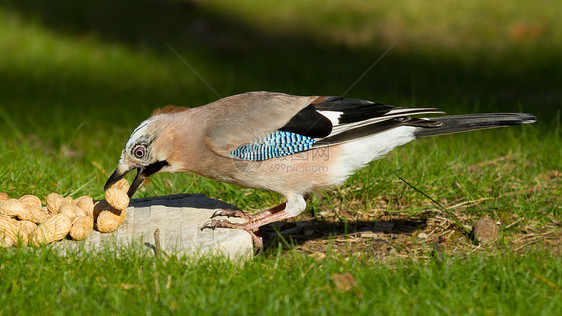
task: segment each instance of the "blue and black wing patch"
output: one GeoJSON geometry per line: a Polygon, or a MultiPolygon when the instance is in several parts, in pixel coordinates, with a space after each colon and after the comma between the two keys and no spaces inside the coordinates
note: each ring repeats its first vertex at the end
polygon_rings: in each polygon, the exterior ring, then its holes
{"type": "Polygon", "coordinates": [[[229,152],[233,158],[244,160],[261,161],[274,158],[278,158],[298,153],[311,149],[316,141],[313,138],[290,132],[282,131],[276,131],[257,141],[251,144],[243,145],[229,152]]]}

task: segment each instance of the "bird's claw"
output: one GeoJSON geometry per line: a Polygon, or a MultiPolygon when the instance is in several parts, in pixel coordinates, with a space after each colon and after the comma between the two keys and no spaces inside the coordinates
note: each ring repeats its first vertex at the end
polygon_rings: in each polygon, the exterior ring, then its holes
{"type": "Polygon", "coordinates": [[[225,216],[229,218],[232,217],[239,218],[243,218],[249,221],[251,220],[251,216],[240,210],[232,210],[229,209],[225,210],[218,210],[212,214],[211,219],[217,217],[221,216],[225,216]]]}
{"type": "Polygon", "coordinates": [[[245,224],[237,223],[233,223],[227,220],[209,220],[211,221],[207,221],[201,228],[202,232],[205,228],[215,230],[216,228],[220,228],[241,229],[250,232],[258,231],[258,227],[252,228],[245,224]]]}
{"type": "Polygon", "coordinates": [[[202,232],[205,229],[210,229],[215,230],[217,227],[218,222],[221,222],[218,220],[209,220],[211,221],[207,221],[200,229],[202,232]]]}
{"type": "Polygon", "coordinates": [[[218,210],[216,211],[212,214],[210,218],[211,218],[211,219],[219,216],[223,216],[223,214],[224,210],[218,210]]]}
{"type": "Polygon", "coordinates": [[[231,221],[225,220],[210,220],[203,225],[201,229],[202,230],[206,228],[208,228],[214,230],[217,228],[225,228],[242,229],[246,230],[244,226],[240,224],[229,222],[231,221]]]}

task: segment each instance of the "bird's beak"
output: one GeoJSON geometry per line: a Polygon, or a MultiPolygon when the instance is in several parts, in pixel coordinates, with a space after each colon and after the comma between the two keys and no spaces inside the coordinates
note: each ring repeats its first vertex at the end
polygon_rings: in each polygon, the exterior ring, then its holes
{"type": "Polygon", "coordinates": [[[143,168],[137,168],[137,174],[134,180],[129,189],[128,194],[129,197],[132,197],[136,191],[143,183],[147,176],[145,173],[143,168]]]}
{"type": "Polygon", "coordinates": [[[113,172],[106,182],[104,187],[104,191],[106,191],[114,184],[120,180],[125,176],[125,174],[129,172],[130,170],[125,171],[127,172],[121,172],[119,168],[113,172]]]}
{"type": "MultiPolygon", "coordinates": [[[[129,197],[132,197],[138,188],[142,185],[146,178],[152,175],[161,171],[165,167],[169,165],[167,161],[158,161],[150,164],[146,166],[137,167],[137,174],[127,193],[129,197]]],[[[126,174],[132,170],[127,168],[120,164],[110,177],[108,179],[104,187],[104,191],[108,189],[115,183],[122,179],[126,174]]]]}
{"type": "MultiPolygon", "coordinates": [[[[127,193],[129,197],[132,197],[136,191],[143,183],[146,177],[145,173],[143,168],[137,168],[137,174],[127,193]]],[[[132,169],[127,170],[123,171],[117,168],[108,179],[104,187],[104,191],[108,189],[114,184],[123,178],[126,174],[132,170],[132,169]]]]}

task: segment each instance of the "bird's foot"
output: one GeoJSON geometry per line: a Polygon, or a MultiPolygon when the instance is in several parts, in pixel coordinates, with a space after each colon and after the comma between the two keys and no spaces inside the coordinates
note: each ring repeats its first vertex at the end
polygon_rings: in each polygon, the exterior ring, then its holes
{"type": "Polygon", "coordinates": [[[263,250],[263,241],[259,233],[259,227],[274,222],[292,217],[293,216],[284,211],[286,204],[284,203],[253,216],[247,214],[242,211],[236,210],[219,210],[214,213],[211,218],[218,216],[237,217],[245,218],[248,221],[244,223],[233,223],[227,220],[222,220],[212,219],[204,224],[201,228],[201,232],[205,229],[228,228],[229,229],[239,229],[247,231],[251,236],[255,246],[263,250]]]}
{"type": "MultiPolygon", "coordinates": [[[[247,231],[250,235],[253,241],[255,247],[259,248],[260,250],[263,249],[263,240],[259,233],[259,227],[255,227],[255,225],[250,224],[250,222],[242,224],[238,223],[233,223],[227,220],[210,220],[201,227],[201,232],[205,229],[210,229],[215,230],[216,228],[220,228],[239,229],[247,231]]],[[[214,213],[213,215],[211,218],[214,218],[214,213]]],[[[224,216],[229,216],[227,215],[221,215],[224,216]]]]}
{"type": "Polygon", "coordinates": [[[226,209],[224,210],[218,210],[212,214],[211,219],[220,216],[225,216],[229,218],[232,217],[238,218],[242,218],[248,221],[252,221],[252,216],[251,216],[244,212],[240,210],[226,209]]]}

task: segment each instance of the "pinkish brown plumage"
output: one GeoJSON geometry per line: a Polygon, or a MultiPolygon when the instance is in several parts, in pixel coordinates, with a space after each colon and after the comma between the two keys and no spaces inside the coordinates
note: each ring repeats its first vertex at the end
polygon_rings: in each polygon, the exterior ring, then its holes
{"type": "Polygon", "coordinates": [[[341,184],[354,172],[373,160],[380,159],[393,149],[421,137],[453,133],[472,130],[530,123],[536,120],[531,114],[501,113],[449,116],[426,119],[414,118],[410,115],[443,113],[433,108],[400,108],[369,101],[335,97],[297,96],[271,92],[250,92],[224,98],[198,108],[167,107],[157,111],[134,130],[124,148],[117,167],[106,183],[107,188],[134,168],[139,170],[128,193],[131,197],[147,177],[158,172],[189,172],[228,183],[256,189],[273,191],[284,195],[287,202],[251,217],[241,211],[219,210],[212,216],[234,216],[247,218],[248,223],[234,224],[226,220],[211,220],[202,228],[239,228],[249,231],[258,245],[262,242],[254,233],[262,225],[299,215],[306,207],[304,196],[316,190],[341,184]]]}

